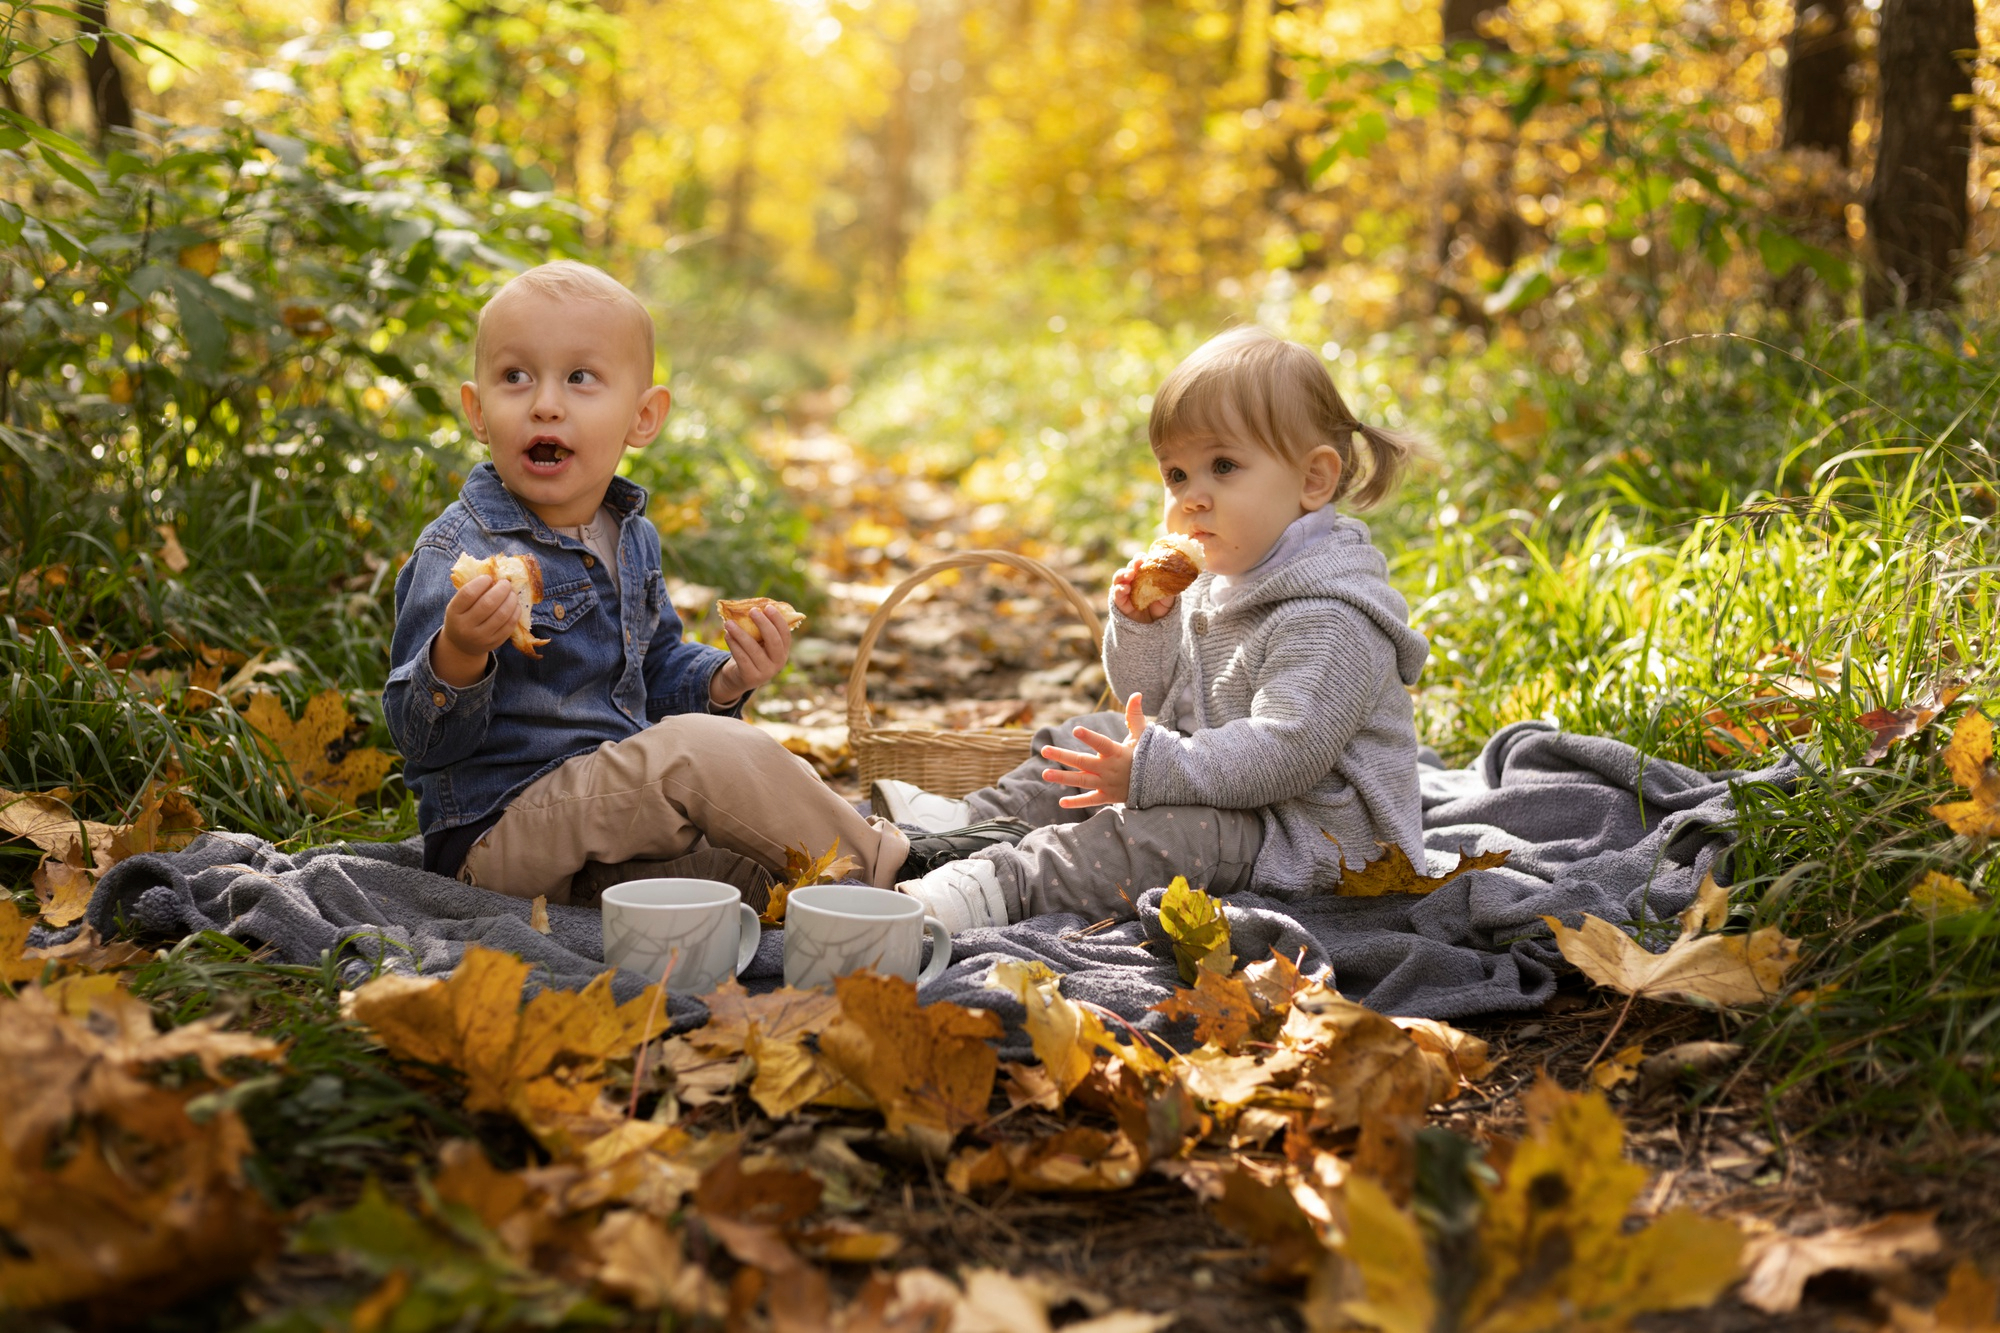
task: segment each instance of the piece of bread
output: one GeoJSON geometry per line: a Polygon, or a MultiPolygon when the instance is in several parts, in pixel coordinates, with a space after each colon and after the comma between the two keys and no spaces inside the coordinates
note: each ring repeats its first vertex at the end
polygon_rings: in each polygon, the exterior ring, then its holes
{"type": "Polygon", "coordinates": [[[722,619],[734,622],[756,641],[761,642],[763,635],[758,623],[751,615],[752,610],[768,608],[782,618],[788,629],[796,630],[806,622],[807,617],[785,602],[765,597],[753,597],[745,599],[719,599],[716,604],[717,613],[722,619]]]}
{"type": "Polygon", "coordinates": [[[1175,534],[1170,534],[1155,541],[1147,552],[1131,586],[1131,601],[1135,608],[1145,610],[1161,599],[1177,596],[1195,581],[1205,568],[1205,551],[1195,539],[1175,534]]]}
{"type": "Polygon", "coordinates": [[[480,559],[463,552],[450,571],[453,587],[460,588],[480,575],[488,575],[511,586],[517,599],[517,619],[510,638],[512,645],[529,658],[539,660],[541,656],[536,649],[550,641],[533,637],[531,613],[533,605],[543,599],[542,584],[538,561],[532,554],[502,554],[480,559]]]}

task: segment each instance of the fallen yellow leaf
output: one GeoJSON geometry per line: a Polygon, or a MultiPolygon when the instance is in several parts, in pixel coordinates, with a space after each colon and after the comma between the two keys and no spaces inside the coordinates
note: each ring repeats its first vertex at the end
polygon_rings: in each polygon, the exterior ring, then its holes
{"type": "Polygon", "coordinates": [[[1216,900],[1203,891],[1191,888],[1184,877],[1176,876],[1163,895],[1160,907],[1160,925],[1171,940],[1176,961],[1183,982],[1192,986],[1201,970],[1212,970],[1227,974],[1234,969],[1228,920],[1216,900]]]}
{"type": "Polygon", "coordinates": [[[1912,888],[1909,895],[1911,907],[1914,913],[1927,919],[1935,920],[1979,909],[1984,904],[1961,880],[1930,870],[1912,888]]]}
{"type": "Polygon", "coordinates": [[[1084,1126],[1072,1126],[1045,1138],[967,1149],[949,1164],[945,1179],[960,1194],[1004,1184],[1025,1192],[1094,1192],[1125,1189],[1135,1182],[1146,1163],[1136,1146],[1122,1133],[1110,1133],[1084,1126]]]}
{"type": "Polygon", "coordinates": [[[1645,1058],[1643,1044],[1635,1043],[1622,1048],[1611,1057],[1595,1066],[1590,1071],[1591,1081],[1595,1087],[1607,1091],[1637,1078],[1637,1067],[1645,1058]]]}
{"type": "Polygon", "coordinates": [[[1944,756],[1947,769],[1956,784],[1967,789],[1969,799],[1932,806],[1929,811],[1959,835],[1982,838],[2000,835],[2000,773],[1995,772],[1991,721],[1975,709],[1960,718],[1944,756]]]}
{"type": "Polygon", "coordinates": [[[1421,895],[1428,894],[1457,878],[1473,871],[1498,867],[1507,861],[1511,851],[1470,854],[1461,851],[1458,864],[1441,875],[1431,876],[1417,869],[1398,844],[1383,844],[1383,855],[1359,868],[1344,869],[1340,880],[1334,887],[1334,895],[1345,897],[1376,897],[1392,893],[1421,895]]]}
{"type": "Polygon", "coordinates": [[[1682,934],[1664,953],[1649,952],[1619,928],[1597,917],[1585,914],[1581,928],[1571,929],[1552,916],[1544,916],[1564,957],[1595,982],[1626,994],[1657,999],[1680,997],[1728,1007],[1754,1006],[1775,997],[1787,972],[1799,961],[1800,942],[1784,936],[1776,927],[1766,927],[1741,935],[1703,934],[1703,928],[1726,920],[1728,891],[1706,876],[1696,901],[1681,917],[1682,934]]]}
{"type": "Polygon", "coordinates": [[[339,691],[330,688],[311,698],[296,723],[289,717],[276,694],[268,691],[254,695],[245,711],[245,718],[258,733],[267,752],[286,761],[302,802],[315,810],[357,805],[363,797],[373,795],[394,764],[394,758],[371,746],[339,751],[336,747],[350,727],[351,717],[339,691]]]}
{"type": "Polygon", "coordinates": [[[1887,1302],[1891,1318],[1889,1327],[1897,1333],[2000,1333],[2000,1285],[1982,1275],[1972,1259],[1960,1259],[1950,1272],[1945,1295],[1929,1310],[1918,1309],[1892,1298],[1887,1302]]]}
{"type": "Polygon", "coordinates": [[[1004,1028],[995,1014],[946,1002],[920,1006],[912,982],[862,971],[840,978],[835,982],[841,1016],[820,1035],[821,1053],[828,1063],[879,1107],[892,1134],[911,1126],[947,1141],[959,1131],[984,1119],[999,1064],[990,1040],[1001,1038],[1004,1028]]]}
{"type": "Polygon", "coordinates": [[[1775,1232],[1751,1238],[1746,1247],[1743,1261],[1747,1276],[1738,1297],[1746,1303],[1771,1315],[1796,1310],[1808,1279],[1831,1271],[1850,1271],[1880,1278],[1908,1271],[1907,1260],[1937,1254],[1944,1244],[1934,1225],[1932,1214],[1903,1213],[1891,1215],[1860,1226],[1830,1228],[1806,1237],[1775,1232]]]}

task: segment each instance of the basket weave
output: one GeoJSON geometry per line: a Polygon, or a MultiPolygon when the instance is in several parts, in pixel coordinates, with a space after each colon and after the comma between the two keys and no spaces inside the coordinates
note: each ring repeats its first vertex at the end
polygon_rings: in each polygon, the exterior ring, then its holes
{"type": "Polygon", "coordinates": [[[862,785],[885,779],[904,780],[932,793],[958,798],[990,784],[1030,756],[1032,732],[1018,728],[942,729],[909,725],[873,726],[870,719],[866,690],[871,651],[896,609],[915,588],[945,570],[1001,564],[1035,575],[1059,592],[1089,629],[1101,651],[1102,627],[1094,607],[1069,581],[1036,559],[998,550],[978,550],[941,559],[916,570],[895,587],[872,618],[858,647],[847,690],[849,737],[862,785]]]}

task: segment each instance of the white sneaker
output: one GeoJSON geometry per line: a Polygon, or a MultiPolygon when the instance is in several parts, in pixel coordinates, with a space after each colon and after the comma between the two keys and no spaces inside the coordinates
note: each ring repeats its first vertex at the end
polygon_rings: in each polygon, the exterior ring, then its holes
{"type": "Polygon", "coordinates": [[[949,863],[918,879],[898,884],[897,891],[919,899],[928,914],[934,916],[956,935],[968,930],[1008,924],[1007,909],[995,868],[989,860],[973,859],[949,863]]]}
{"type": "Polygon", "coordinates": [[[927,792],[911,783],[894,780],[878,780],[871,785],[870,797],[873,813],[899,824],[911,824],[933,833],[944,832],[964,827],[974,822],[968,802],[927,792]]]}

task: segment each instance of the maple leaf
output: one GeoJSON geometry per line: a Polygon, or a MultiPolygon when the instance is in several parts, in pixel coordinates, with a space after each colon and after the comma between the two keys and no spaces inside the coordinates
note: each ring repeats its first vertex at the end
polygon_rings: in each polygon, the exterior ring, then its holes
{"type": "Polygon", "coordinates": [[[94,879],[80,863],[80,849],[73,839],[64,857],[60,859],[53,855],[46,855],[33,874],[32,883],[41,906],[41,918],[49,926],[60,928],[73,924],[85,916],[94,888],[94,879]]]}
{"type": "Polygon", "coordinates": [[[1122,1132],[1113,1134],[1085,1126],[1071,1126],[1049,1136],[1023,1142],[1010,1142],[965,1150],[947,1166],[946,1181],[961,1194],[1004,1184],[1025,1192],[1093,1192],[1125,1189],[1134,1183],[1146,1163],[1139,1150],[1122,1132]]]}
{"type": "Polygon", "coordinates": [[[948,1141],[959,1131],[985,1118],[999,1062],[991,1043],[1005,1031],[996,1014],[943,1001],[921,1007],[913,983],[864,971],[839,978],[835,983],[842,1014],[820,1035],[821,1054],[846,1080],[871,1098],[884,1115],[891,1134],[912,1127],[948,1141]]]}
{"type": "Polygon", "coordinates": [[[1971,892],[1962,881],[1935,871],[1928,871],[1910,891],[1909,898],[1912,912],[1929,920],[1935,920],[1977,910],[1984,905],[1982,899],[1971,892]]]}
{"type": "Polygon", "coordinates": [[[1428,894],[1466,873],[1503,865],[1512,853],[1508,850],[1470,855],[1461,849],[1457,865],[1440,875],[1432,876],[1417,870],[1399,844],[1378,844],[1384,855],[1359,868],[1344,870],[1333,891],[1337,897],[1377,897],[1392,893],[1419,895],[1428,894]]]}
{"type": "Polygon", "coordinates": [[[1887,1303],[1891,1318],[1888,1327],[1896,1333],[2000,1333],[2000,1285],[1984,1277],[1971,1259],[1965,1258],[1954,1265],[1948,1277],[1946,1293],[1931,1310],[1918,1309],[1891,1298],[1887,1303]]]}
{"type": "Polygon", "coordinates": [[[120,831],[120,827],[83,819],[75,815],[67,803],[69,794],[66,788],[47,793],[19,793],[0,788],[0,833],[29,841],[46,853],[81,863],[80,847],[89,849],[91,864],[101,869],[110,864],[112,843],[120,831]]]}
{"type": "Polygon", "coordinates": [[[1933,688],[1927,696],[1894,710],[1879,708],[1858,716],[1854,720],[1873,734],[1873,739],[1863,758],[1863,764],[1873,764],[1884,758],[1895,743],[1921,732],[1964,692],[1964,685],[1955,684],[1933,688]]]}
{"type": "Polygon", "coordinates": [[[398,1055],[455,1068],[465,1076],[467,1110],[509,1112],[552,1148],[567,1145],[574,1130],[593,1116],[609,1060],[625,1056],[666,1027],[664,1017],[653,1012],[651,987],[620,1007],[611,997],[609,972],[576,993],[546,988],[522,1006],[521,993],[530,965],[512,955],[470,946],[448,980],[422,979],[395,974],[379,977],[356,990],[347,1007],[351,1016],[371,1029],[398,1055]]]}
{"type": "Polygon", "coordinates": [[[1796,1310],[1808,1279],[1825,1272],[1848,1271],[1879,1277],[1907,1272],[1907,1260],[1937,1254],[1944,1244],[1933,1223],[1934,1214],[1899,1213],[1858,1226],[1830,1228],[1806,1237],[1773,1232],[1751,1238],[1746,1247],[1743,1264],[1747,1275],[1738,1299],[1771,1315],[1796,1310]]]}
{"type": "Polygon", "coordinates": [[[33,921],[22,913],[11,897],[0,895],[0,980],[10,984],[35,980],[41,977],[44,971],[44,960],[23,956],[33,921]]]}
{"type": "Polygon", "coordinates": [[[1552,931],[1562,955],[1596,983],[1629,995],[1659,999],[1680,997],[1732,1008],[1759,1004],[1774,998],[1786,974],[1799,960],[1800,941],[1788,938],[1776,927],[1761,928],[1739,936],[1702,933],[1726,917],[1727,892],[1706,876],[1695,905],[1681,915],[1682,934],[1665,952],[1653,954],[1611,923],[1586,913],[1581,928],[1571,929],[1551,915],[1542,918],[1552,931]]]}
{"type": "Polygon", "coordinates": [[[1339,1253],[1346,1262],[1321,1264],[1314,1272],[1305,1307],[1307,1327],[1312,1330],[1356,1327],[1390,1333],[1433,1333],[1437,1305],[1431,1263],[1415,1218],[1398,1207],[1387,1191],[1366,1176],[1356,1175],[1345,1180],[1342,1190],[1346,1225],[1339,1253]]]}
{"type": "Polygon", "coordinates": [[[1956,784],[1968,790],[1968,800],[1931,806],[1929,811],[1955,832],[1968,837],[1985,838],[2000,834],[2000,774],[1994,770],[1992,728],[1990,721],[1976,710],[1967,712],[1959,721],[1944,756],[1947,769],[1956,784]]]}
{"type": "Polygon", "coordinates": [[[1492,1068],[1487,1042],[1440,1020],[1408,1017],[1392,1017],[1390,1021],[1405,1033],[1431,1062],[1438,1077],[1433,1086],[1467,1086],[1488,1074],[1492,1068]]]}
{"type": "Polygon", "coordinates": [[[760,918],[767,925],[780,927],[783,923],[789,895],[795,889],[821,883],[836,881],[858,869],[860,863],[853,856],[839,856],[840,843],[837,837],[834,844],[824,852],[815,857],[804,848],[787,848],[784,877],[772,885],[767,905],[760,918]]]}
{"type": "Polygon", "coordinates": [[[1164,1068],[1164,1061],[1147,1046],[1122,1044],[1111,1035],[1097,1016],[1061,994],[1059,977],[1047,964],[1033,960],[1007,960],[994,965],[985,984],[1016,995],[1024,1007],[1023,1027],[1059,1099],[1068,1096],[1092,1071],[1095,1053],[1102,1050],[1152,1073],[1164,1068]]]}
{"type": "Polygon", "coordinates": [[[824,1031],[840,1014],[840,1002],[835,995],[818,989],[783,988],[753,996],[732,976],[702,999],[710,1012],[709,1023],[688,1033],[686,1039],[693,1046],[715,1054],[740,1054],[745,1050],[752,1024],[760,1028],[764,1040],[790,1041],[824,1031]]]}
{"type": "Polygon", "coordinates": [[[1160,907],[1160,924],[1172,943],[1175,959],[1183,982],[1192,985],[1200,971],[1206,969],[1228,973],[1234,969],[1228,921],[1216,900],[1203,891],[1191,888],[1184,877],[1176,876],[1163,895],[1160,907]]]}
{"type": "Polygon", "coordinates": [[[1482,1270],[1468,1297],[1465,1327],[1485,1333],[1517,1333],[1559,1327],[1616,1329],[1641,1313],[1708,1305],[1738,1278],[1742,1240],[1734,1225],[1678,1210],[1661,1215],[1643,1230],[1627,1233],[1624,1220],[1647,1179],[1645,1170],[1622,1157],[1623,1128],[1600,1093],[1573,1094],[1544,1079],[1522,1096],[1531,1134],[1515,1147],[1500,1185],[1488,1191],[1477,1231],[1482,1270]]]}
{"type": "Polygon", "coordinates": [[[1600,1062],[1590,1070],[1591,1083],[1599,1089],[1607,1091],[1638,1078],[1638,1067],[1645,1058],[1643,1043],[1634,1043],[1622,1048],[1608,1059],[1600,1062]]]}
{"type": "Polygon", "coordinates": [[[10,1240],[0,1259],[0,1307],[30,1308],[81,1301],[99,1322],[130,1319],[246,1269],[273,1246],[276,1222],[240,1170],[252,1142],[238,1114],[225,1106],[196,1122],[186,1105],[205,1089],[198,1079],[170,1091],[140,1077],[144,1067],[196,1054],[210,1070],[238,1053],[275,1057],[277,1045],[257,1037],[216,1031],[218,1022],[156,1034],[149,1007],[120,991],[85,996],[91,1020],[74,1019],[53,997],[29,986],[13,999],[0,999],[0,1104],[8,1108],[0,1130],[0,1228],[10,1240]]]}
{"type": "Polygon", "coordinates": [[[326,810],[358,805],[362,797],[374,794],[396,761],[375,747],[335,750],[350,728],[351,716],[338,689],[328,689],[309,699],[298,721],[291,719],[276,694],[267,690],[253,695],[243,716],[258,733],[265,752],[286,762],[301,801],[311,809],[326,810]]]}
{"type": "Polygon", "coordinates": [[[592,1244],[599,1261],[596,1281],[642,1310],[666,1308],[691,1318],[719,1319],[727,1309],[722,1290],[702,1267],[689,1259],[680,1238],[645,1213],[631,1210],[609,1211],[593,1233],[592,1244]]]}
{"type": "Polygon", "coordinates": [[[1195,1025],[1194,1040],[1226,1051],[1235,1049],[1250,1038],[1264,1017],[1247,983],[1235,976],[1226,976],[1205,968],[1200,970],[1191,989],[1181,990],[1151,1008],[1171,1020],[1193,1019],[1195,1025]]]}

